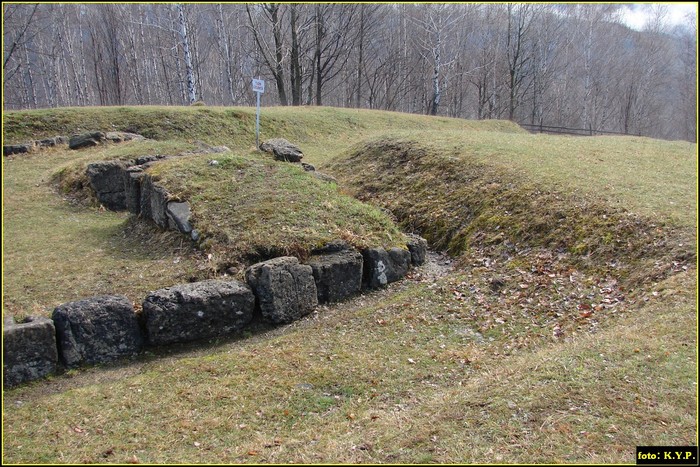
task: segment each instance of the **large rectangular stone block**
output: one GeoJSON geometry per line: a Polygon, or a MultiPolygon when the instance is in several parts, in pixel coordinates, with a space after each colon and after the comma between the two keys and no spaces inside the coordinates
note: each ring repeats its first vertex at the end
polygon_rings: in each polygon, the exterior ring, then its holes
{"type": "Polygon", "coordinates": [[[230,334],[243,328],[252,320],[256,298],[248,286],[237,281],[208,280],[189,284],[185,284],[158,290],[150,293],[143,302],[143,314],[147,337],[150,344],[157,345],[197,340],[230,334]]]}
{"type": "Polygon", "coordinates": [[[128,211],[136,215],[140,214],[141,210],[141,183],[145,175],[140,167],[132,167],[127,169],[124,181],[125,204],[128,211]]]}
{"type": "Polygon", "coordinates": [[[426,256],[428,247],[427,240],[415,234],[409,234],[408,237],[407,247],[410,253],[411,257],[411,264],[414,266],[420,266],[425,263],[426,256]]]}
{"type": "Polygon", "coordinates": [[[80,365],[102,363],[138,353],[143,346],[143,336],[132,303],[122,294],[112,296],[98,296],[57,306],[52,315],[57,334],[57,339],[60,358],[67,367],[75,367],[80,365]]]}
{"type": "Polygon", "coordinates": [[[363,285],[368,288],[378,288],[399,280],[405,276],[409,269],[411,260],[411,255],[409,251],[399,248],[393,248],[386,250],[383,248],[370,248],[362,251],[364,263],[363,270],[363,285]]]}
{"type": "Polygon", "coordinates": [[[253,265],[246,270],[246,279],[256,294],[263,318],[268,322],[280,324],[293,322],[310,313],[318,304],[317,292],[311,266],[300,264],[296,257],[281,257],[253,265]]]}
{"type": "Polygon", "coordinates": [[[396,247],[386,250],[389,256],[390,266],[387,273],[388,282],[390,283],[402,279],[409,271],[411,263],[411,254],[409,250],[401,248],[396,247]]]}
{"type": "Polygon", "coordinates": [[[3,334],[3,384],[7,387],[14,386],[25,382],[42,378],[56,371],[58,358],[55,327],[53,321],[44,317],[30,317],[24,321],[16,323],[12,317],[4,319],[3,334]]]}
{"type": "Polygon", "coordinates": [[[363,262],[362,255],[352,248],[340,251],[310,256],[306,263],[311,267],[317,290],[318,303],[337,302],[360,292],[362,284],[363,262]]]}
{"type": "Polygon", "coordinates": [[[141,200],[140,203],[140,212],[142,217],[153,220],[158,226],[164,229],[168,227],[168,218],[166,214],[166,210],[169,196],[165,189],[154,182],[151,176],[146,174],[141,178],[140,193],[141,200]]]}
{"type": "Polygon", "coordinates": [[[190,234],[192,230],[191,223],[190,225],[191,212],[190,207],[188,202],[171,202],[173,201],[167,203],[166,213],[168,220],[168,225],[170,229],[179,231],[185,234],[190,234]]]}
{"type": "Polygon", "coordinates": [[[102,161],[89,164],[86,170],[86,174],[99,202],[105,207],[110,210],[119,211],[127,209],[125,189],[125,185],[128,174],[126,171],[126,164],[121,161],[102,161]]]}

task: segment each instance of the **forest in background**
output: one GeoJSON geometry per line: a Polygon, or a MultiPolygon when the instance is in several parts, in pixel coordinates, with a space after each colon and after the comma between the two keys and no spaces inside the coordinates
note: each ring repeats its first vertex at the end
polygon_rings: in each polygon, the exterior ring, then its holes
{"type": "Polygon", "coordinates": [[[560,126],[696,142],[697,104],[697,19],[693,16],[683,25],[670,27],[664,19],[667,11],[663,5],[654,6],[654,17],[641,32],[623,25],[620,4],[312,4],[308,3],[222,4],[32,4],[4,3],[3,8],[3,106],[4,110],[75,106],[150,105],[255,105],[252,78],[266,79],[263,105],[319,105],[376,109],[474,119],[507,119],[523,124],[560,126]]]}

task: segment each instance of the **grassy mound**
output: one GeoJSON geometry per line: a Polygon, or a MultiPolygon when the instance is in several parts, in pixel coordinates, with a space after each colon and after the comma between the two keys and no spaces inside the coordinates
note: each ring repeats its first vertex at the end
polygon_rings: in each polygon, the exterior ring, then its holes
{"type": "MultiPolygon", "coordinates": [[[[373,246],[405,246],[406,239],[386,213],[341,193],[335,183],[319,180],[299,165],[276,161],[268,154],[257,152],[229,151],[222,154],[198,153],[195,146],[170,141],[166,144],[151,141],[143,144],[109,147],[100,153],[104,160],[128,160],[138,155],[161,154],[165,151],[179,149],[175,157],[162,160],[148,168],[145,172],[168,191],[171,200],[189,202],[192,213],[191,222],[200,235],[199,246],[207,255],[213,274],[232,268],[240,269],[254,262],[290,254],[304,260],[310,251],[338,238],[360,250],[373,246]]],[[[64,166],[52,177],[62,192],[88,205],[98,206],[84,171],[93,158],[64,166]]]]}
{"type": "Polygon", "coordinates": [[[217,110],[199,107],[171,107],[143,106],[141,107],[91,107],[46,109],[6,112],[3,116],[3,132],[5,143],[12,142],[20,143],[25,141],[58,135],[70,136],[77,133],[93,131],[124,131],[140,134],[148,138],[159,140],[184,140],[195,137],[213,139],[211,144],[220,144],[224,140],[229,141],[243,138],[249,142],[250,130],[255,124],[255,112],[249,109],[221,108],[217,110]]]}
{"type": "MultiPolygon", "coordinates": [[[[190,142],[200,140],[212,145],[226,145],[232,148],[251,150],[255,143],[255,108],[205,107],[173,107],[141,106],[137,107],[90,107],[47,109],[5,112],[3,116],[3,134],[4,144],[22,143],[31,140],[60,135],[67,136],[84,131],[127,131],[160,141],[190,142]]],[[[435,131],[453,130],[472,133],[489,132],[523,134],[524,130],[512,122],[495,120],[477,121],[355,109],[300,107],[262,108],[260,119],[260,140],[281,136],[301,145],[307,162],[321,163],[366,136],[382,132],[390,128],[402,128],[408,130],[431,129],[435,131]]]]}
{"type": "Polygon", "coordinates": [[[310,251],[336,239],[342,239],[359,249],[375,246],[400,246],[406,244],[406,239],[385,213],[339,192],[336,184],[323,181],[304,171],[300,165],[274,161],[268,156],[251,153],[216,155],[217,165],[212,165],[207,162],[213,155],[196,155],[164,160],[146,171],[176,199],[189,200],[193,213],[192,222],[202,236],[201,246],[222,264],[221,271],[233,263],[249,264],[254,261],[284,255],[292,255],[304,259],[310,251]]]}
{"type": "MultiPolygon", "coordinates": [[[[4,269],[6,279],[4,301],[6,312],[13,314],[48,314],[58,304],[96,294],[123,293],[137,302],[150,290],[186,281],[207,278],[254,259],[287,252],[303,256],[309,249],[333,237],[345,239],[359,247],[371,244],[400,245],[401,237],[382,212],[357,202],[334,188],[284,165],[255,154],[255,109],[214,107],[164,107],[146,106],[42,109],[3,113],[3,140],[7,144],[86,131],[127,131],[145,135],[151,140],[72,151],[56,148],[3,160],[5,224],[4,269]],[[127,160],[146,155],[173,155],[197,152],[199,141],[212,145],[226,145],[232,150],[216,169],[205,164],[209,157],[192,155],[177,162],[165,162],[153,170],[173,195],[193,200],[194,220],[205,234],[203,250],[192,250],[187,240],[129,220],[128,214],[101,211],[85,178],[85,168],[92,161],[116,159],[127,160]],[[35,225],[51,225],[50,233],[37,230],[35,225]]],[[[511,122],[495,121],[480,122],[352,109],[280,107],[262,109],[260,138],[283,137],[301,146],[306,161],[318,166],[360,140],[391,128],[449,130],[477,133],[522,134],[523,130],[511,122]]]]}
{"type": "Polygon", "coordinates": [[[691,168],[694,161],[690,147],[671,148],[670,160],[678,160],[675,170],[663,153],[652,154],[660,171],[663,166],[667,177],[676,177],[673,184],[646,183],[635,173],[636,186],[616,198],[605,190],[610,188],[610,177],[599,179],[588,169],[590,157],[614,159],[616,165],[648,163],[639,153],[626,156],[624,161],[614,149],[622,142],[613,139],[575,138],[563,138],[548,144],[566,143],[578,149],[555,159],[540,143],[538,156],[528,152],[528,145],[545,141],[531,135],[500,135],[481,133],[478,137],[451,135],[432,144],[419,136],[385,136],[364,142],[328,165],[329,170],[351,186],[358,198],[376,203],[391,210],[406,228],[420,232],[434,245],[455,255],[488,251],[489,256],[510,258],[534,248],[543,248],[568,257],[574,264],[602,274],[656,280],[693,262],[695,258],[693,183],[691,168]],[[676,207],[652,216],[646,203],[676,207]],[[631,209],[620,207],[627,197],[636,201],[626,203],[631,209]],[[576,178],[565,171],[578,173],[576,178]]]}

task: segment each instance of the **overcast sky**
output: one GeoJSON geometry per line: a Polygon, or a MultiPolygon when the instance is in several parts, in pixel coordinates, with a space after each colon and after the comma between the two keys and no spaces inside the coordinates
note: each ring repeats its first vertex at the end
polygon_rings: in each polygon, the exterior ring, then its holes
{"type": "MultiPolygon", "coordinates": [[[[626,5],[626,12],[623,17],[626,24],[631,28],[639,30],[643,28],[650,14],[653,3],[635,3],[626,5]]],[[[685,15],[690,13],[697,19],[698,2],[688,2],[686,3],[659,3],[666,6],[669,11],[667,20],[671,26],[685,22],[685,15]]]]}

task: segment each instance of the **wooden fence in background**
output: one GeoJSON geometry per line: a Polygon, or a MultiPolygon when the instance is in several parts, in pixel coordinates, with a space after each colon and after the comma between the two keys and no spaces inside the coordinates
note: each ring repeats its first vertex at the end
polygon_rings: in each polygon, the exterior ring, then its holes
{"type": "Polygon", "coordinates": [[[522,123],[518,124],[530,132],[536,133],[563,134],[582,136],[589,136],[609,134],[616,135],[624,135],[627,133],[609,131],[589,129],[572,128],[544,125],[537,125],[522,123]]]}

